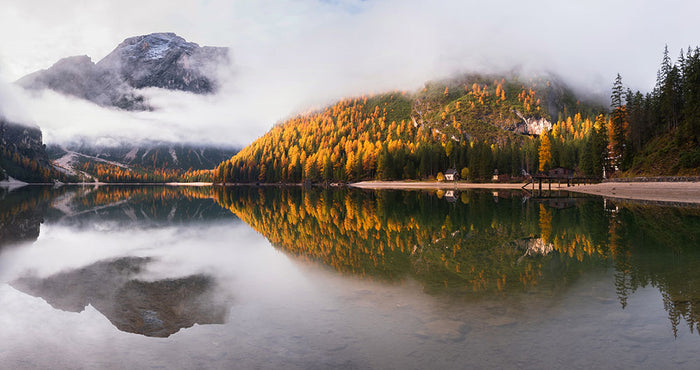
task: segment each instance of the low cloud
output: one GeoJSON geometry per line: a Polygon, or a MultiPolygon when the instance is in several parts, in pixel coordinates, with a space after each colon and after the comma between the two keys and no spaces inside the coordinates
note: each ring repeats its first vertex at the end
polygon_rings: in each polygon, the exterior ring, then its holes
{"type": "Polygon", "coordinates": [[[700,24],[694,20],[700,5],[677,0],[661,3],[592,0],[581,4],[546,0],[526,2],[495,1],[489,2],[435,0],[428,2],[414,0],[354,1],[277,1],[231,2],[220,0],[179,2],[177,6],[166,0],[153,0],[143,12],[133,12],[136,0],[120,2],[94,1],[82,11],[68,0],[58,0],[47,8],[36,4],[37,0],[13,3],[0,17],[0,74],[11,80],[40,67],[46,68],[63,56],[87,54],[97,61],[112,50],[124,37],[168,30],[202,45],[231,47],[233,68],[218,94],[206,96],[152,89],[141,91],[158,110],[151,112],[123,112],[48,93],[21,98],[29,116],[44,129],[48,141],[64,141],[75,135],[222,143],[244,146],[267,131],[275,123],[294,114],[323,106],[343,97],[396,89],[415,90],[424,82],[462,72],[496,72],[513,70],[553,72],[580,90],[606,97],[616,73],[620,72],[627,86],[647,92],[653,85],[664,44],[668,44],[674,59],[679,49],[697,42],[694,38],[700,31],[700,24]],[[27,32],[17,33],[19,19],[27,32]]]}

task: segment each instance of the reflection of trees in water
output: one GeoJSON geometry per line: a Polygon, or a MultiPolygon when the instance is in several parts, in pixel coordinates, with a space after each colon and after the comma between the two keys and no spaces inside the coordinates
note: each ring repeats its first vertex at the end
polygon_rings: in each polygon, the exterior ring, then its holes
{"type": "Polygon", "coordinates": [[[638,289],[650,285],[659,289],[662,295],[664,305],[676,335],[681,318],[685,320],[691,331],[700,331],[700,210],[688,208],[662,207],[645,205],[624,204],[612,217],[610,232],[610,243],[616,269],[616,286],[621,304],[625,307],[629,296],[638,289]]]}
{"type": "MultiPolygon", "coordinates": [[[[496,292],[528,289],[538,286],[550,290],[557,289],[562,276],[577,276],[595,264],[604,254],[585,254],[593,250],[581,247],[583,236],[573,236],[573,243],[563,243],[569,236],[547,234],[547,245],[553,244],[559,253],[546,254],[527,252],[534,244],[523,241],[546,237],[540,232],[541,222],[555,226],[551,211],[530,202],[523,203],[522,198],[515,193],[500,192],[497,203],[492,192],[470,191],[459,194],[459,202],[448,202],[431,193],[423,192],[388,191],[373,192],[354,190],[329,190],[290,188],[242,188],[219,189],[218,201],[264,235],[275,245],[297,256],[322,262],[341,272],[387,280],[395,280],[411,277],[423,282],[426,289],[434,292],[450,290],[460,294],[496,292]],[[575,263],[566,258],[569,254],[580,256],[575,263]],[[564,246],[573,246],[583,251],[567,250],[564,246]]],[[[577,213],[578,208],[571,208],[560,212],[577,213]]]]}
{"type": "Polygon", "coordinates": [[[232,215],[219,207],[212,200],[212,187],[135,186],[102,186],[84,191],[76,191],[73,197],[64,209],[64,213],[56,216],[78,222],[85,221],[89,223],[96,218],[101,218],[111,221],[119,221],[128,223],[144,225],[143,220],[149,224],[169,224],[177,222],[191,222],[201,219],[221,218],[226,216],[231,217],[232,215]]]}
{"type": "Polygon", "coordinates": [[[50,200],[62,192],[61,190],[54,190],[49,187],[32,187],[17,188],[11,192],[7,192],[0,188],[0,249],[6,245],[22,242],[33,242],[39,237],[40,225],[44,220],[44,216],[49,206],[50,200]]]}
{"type": "Polygon", "coordinates": [[[500,194],[496,202],[491,192],[469,191],[455,196],[456,202],[448,202],[431,193],[423,192],[336,190],[243,187],[217,190],[218,201],[278,246],[296,256],[321,262],[341,272],[385,280],[398,280],[409,277],[422,281],[427,291],[459,294],[515,292],[540,288],[550,292],[565,287],[586,271],[611,267],[615,270],[615,286],[623,310],[627,305],[629,295],[640,287],[651,285],[660,289],[675,331],[681,317],[693,328],[698,328],[698,305],[700,286],[694,280],[700,277],[699,261],[700,219],[698,210],[652,206],[643,207],[624,204],[614,212],[607,211],[599,198],[577,201],[575,207],[550,207],[547,203],[525,202],[517,195],[500,194]]]}
{"type": "Polygon", "coordinates": [[[216,294],[215,282],[211,277],[204,275],[194,275],[181,278],[152,281],[139,280],[137,276],[151,260],[147,258],[127,257],[114,260],[98,262],[86,267],[59,273],[45,278],[23,277],[12,283],[14,287],[31,295],[43,298],[55,308],[73,312],[81,312],[89,304],[107,317],[112,324],[122,331],[157,337],[166,337],[182,329],[198,324],[221,324],[225,322],[228,310],[228,303],[216,294]]]}

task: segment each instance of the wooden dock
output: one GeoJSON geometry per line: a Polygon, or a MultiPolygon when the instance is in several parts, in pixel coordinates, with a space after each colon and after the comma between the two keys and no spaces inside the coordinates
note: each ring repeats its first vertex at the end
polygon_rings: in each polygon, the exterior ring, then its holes
{"type": "Polygon", "coordinates": [[[548,190],[551,190],[552,183],[556,183],[560,188],[563,183],[568,187],[579,185],[583,185],[592,184],[600,182],[600,180],[595,178],[587,177],[565,177],[557,176],[538,175],[531,177],[530,182],[522,186],[523,189],[527,189],[528,185],[532,184],[532,190],[535,191],[535,184],[538,183],[538,188],[541,192],[543,189],[543,183],[546,183],[548,187],[548,190]]]}

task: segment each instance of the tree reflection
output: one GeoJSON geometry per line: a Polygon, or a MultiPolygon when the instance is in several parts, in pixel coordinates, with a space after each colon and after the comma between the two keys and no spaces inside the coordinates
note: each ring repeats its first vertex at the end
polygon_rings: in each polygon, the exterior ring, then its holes
{"type": "Polygon", "coordinates": [[[571,236],[566,233],[542,232],[557,225],[552,218],[562,223],[563,212],[579,212],[578,207],[560,211],[524,202],[518,193],[500,192],[496,203],[493,193],[481,191],[462,192],[459,203],[446,201],[437,194],[425,192],[336,190],[241,187],[217,190],[219,202],[264,235],[275,245],[299,257],[322,262],[341,272],[391,281],[412,278],[423,282],[426,290],[436,292],[448,290],[461,294],[486,293],[527,290],[536,286],[551,290],[563,280],[551,277],[576,276],[588,268],[583,259],[599,261],[606,257],[603,250],[590,247],[592,243],[586,235],[571,236]],[[545,248],[533,254],[537,240],[560,253],[545,253],[545,248]],[[572,263],[568,256],[578,257],[577,263],[572,263]]]}
{"type": "Polygon", "coordinates": [[[612,204],[599,198],[575,199],[532,198],[525,202],[518,192],[465,191],[446,200],[444,194],[426,192],[342,190],[257,187],[217,188],[217,200],[270,240],[272,244],[299,258],[321,262],[343,273],[389,281],[398,281],[409,278],[420,281],[427,292],[473,297],[529,291],[553,292],[568,286],[579,276],[588,271],[614,268],[617,293],[622,309],[628,305],[628,298],[637,288],[651,285],[660,289],[675,332],[682,317],[692,329],[698,330],[700,286],[694,282],[700,278],[700,243],[700,210],[657,206],[639,206],[629,203],[612,204]]]}
{"type": "Polygon", "coordinates": [[[48,187],[24,187],[8,192],[0,187],[0,250],[7,245],[34,241],[38,238],[40,230],[40,225],[43,221],[51,200],[61,194],[60,190],[54,190],[48,187]]]}

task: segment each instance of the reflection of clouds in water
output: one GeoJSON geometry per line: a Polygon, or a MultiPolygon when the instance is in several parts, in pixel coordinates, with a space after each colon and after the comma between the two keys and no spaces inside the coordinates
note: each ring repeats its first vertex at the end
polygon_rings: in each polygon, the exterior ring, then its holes
{"type": "MultiPolygon", "coordinates": [[[[192,310],[196,311],[202,303],[216,308],[216,316],[193,321],[200,323],[223,323],[227,319],[219,308],[245,300],[269,297],[276,301],[293,298],[289,292],[295,287],[304,285],[303,277],[285,256],[272,249],[264,238],[241,223],[221,223],[204,226],[104,232],[85,230],[76,233],[73,229],[55,225],[45,225],[38,240],[33,244],[4,253],[0,259],[0,281],[11,282],[22,291],[42,297],[54,307],[89,315],[96,308],[123,330],[135,332],[152,330],[153,335],[169,334],[178,330],[157,331],[160,325],[150,325],[164,318],[162,313],[168,311],[172,319],[183,321],[175,312],[189,309],[176,298],[169,298],[163,295],[192,295],[192,291],[204,290],[206,294],[196,298],[192,310]],[[175,308],[159,305],[158,301],[171,299],[175,308]],[[121,262],[137,261],[122,269],[117,268],[121,262]],[[158,320],[147,320],[149,311],[156,314],[158,320]],[[118,313],[117,309],[135,312],[118,313]]],[[[0,321],[21,322],[41,321],[47,325],[56,325],[57,329],[65,326],[65,313],[45,309],[45,304],[18,294],[16,290],[7,290],[0,299],[11,301],[22,314],[16,318],[12,309],[0,312],[0,321]]],[[[185,327],[191,326],[193,320],[185,320],[178,325],[185,327]]],[[[79,325],[93,325],[88,322],[79,325]]]]}
{"type": "Polygon", "coordinates": [[[209,268],[208,263],[218,264],[222,259],[210,258],[219,249],[234,249],[243,247],[255,241],[251,236],[265,240],[252,233],[247,237],[239,235],[248,228],[240,224],[215,226],[179,227],[168,227],[157,229],[131,230],[117,229],[106,232],[95,230],[83,230],[76,232],[73,228],[53,225],[42,225],[41,234],[36,242],[26,247],[7,251],[0,260],[0,280],[6,282],[12,280],[27,270],[32,271],[37,277],[45,277],[67,269],[76,269],[101,260],[112,259],[128,255],[154,258],[169,263],[159,263],[148,269],[153,278],[164,278],[180,276],[196,273],[209,268]],[[178,255],[173,255],[173,251],[179,251],[178,255]],[[163,271],[158,270],[157,266],[161,267],[163,271]]]}

